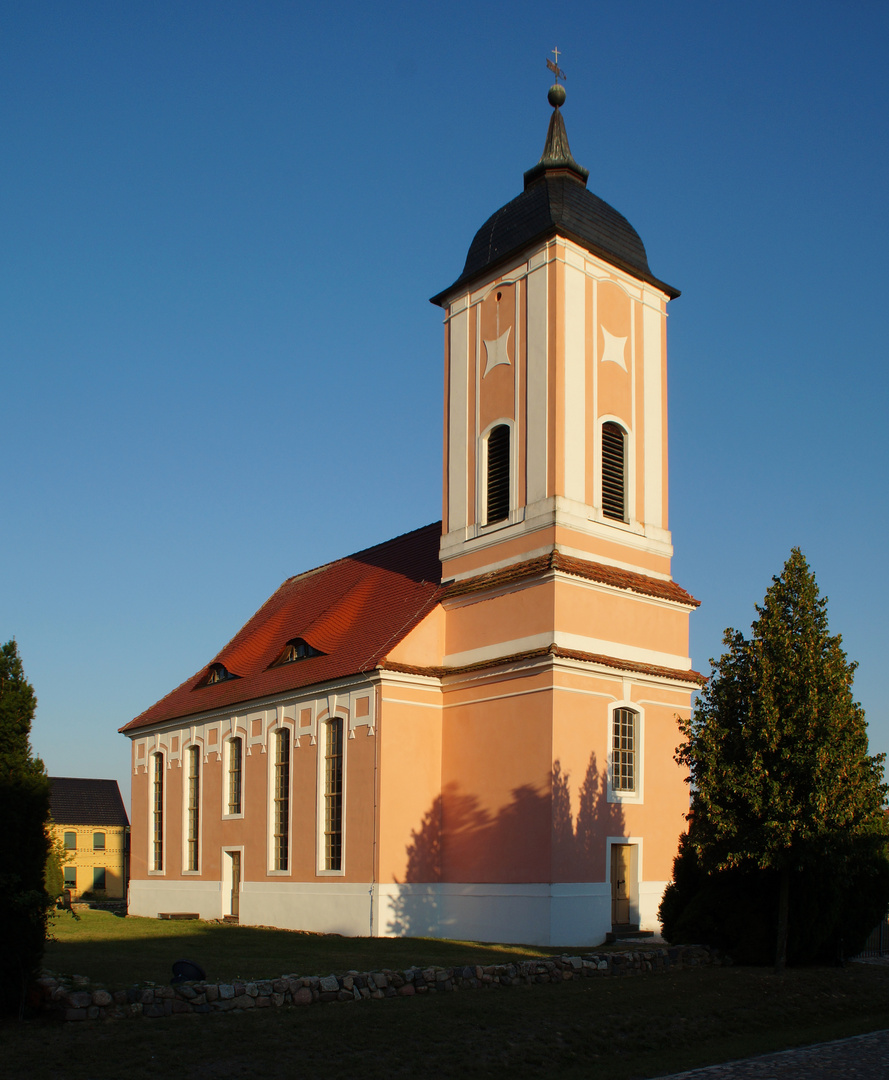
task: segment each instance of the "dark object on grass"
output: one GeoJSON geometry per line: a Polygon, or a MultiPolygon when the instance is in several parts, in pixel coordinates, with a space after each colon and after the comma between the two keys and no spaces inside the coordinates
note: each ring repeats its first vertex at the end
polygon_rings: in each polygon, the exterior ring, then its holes
{"type": "Polygon", "coordinates": [[[188,960],[180,959],[173,963],[172,967],[173,973],[173,978],[170,983],[174,985],[184,982],[199,981],[206,979],[206,974],[203,968],[198,964],[188,960]]]}

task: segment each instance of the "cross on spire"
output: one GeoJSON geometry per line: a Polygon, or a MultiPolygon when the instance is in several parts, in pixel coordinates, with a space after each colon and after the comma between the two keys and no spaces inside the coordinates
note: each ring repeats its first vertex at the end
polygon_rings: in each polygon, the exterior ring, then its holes
{"type": "Polygon", "coordinates": [[[554,73],[557,83],[560,78],[566,81],[566,74],[559,68],[558,63],[560,52],[556,46],[552,51],[555,56],[555,62],[547,59],[546,63],[549,70],[554,73]]]}

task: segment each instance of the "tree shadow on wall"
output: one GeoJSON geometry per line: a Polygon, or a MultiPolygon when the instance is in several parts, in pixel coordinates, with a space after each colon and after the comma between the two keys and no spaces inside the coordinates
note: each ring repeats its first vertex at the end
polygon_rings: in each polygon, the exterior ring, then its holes
{"type": "Polygon", "coordinates": [[[603,882],[607,880],[607,838],[627,837],[627,828],[622,803],[608,802],[607,787],[607,771],[604,767],[599,771],[595,751],[590,756],[585,775],[579,790],[576,822],[571,807],[570,774],[562,771],[560,761],[554,761],[552,776],[553,807],[552,818],[553,838],[552,847],[553,882],[603,882]]]}
{"type": "Polygon", "coordinates": [[[404,880],[393,879],[400,888],[392,900],[388,934],[411,936],[438,936],[447,931],[447,917],[442,908],[441,883],[480,884],[506,884],[605,881],[605,838],[626,835],[621,804],[608,804],[605,772],[599,773],[593,753],[580,789],[576,824],[571,810],[570,774],[563,772],[559,761],[555,761],[548,782],[537,787],[527,784],[512,790],[510,801],[494,813],[482,805],[477,795],[462,791],[456,783],[448,784],[432,803],[406,847],[407,862],[404,880]]]}

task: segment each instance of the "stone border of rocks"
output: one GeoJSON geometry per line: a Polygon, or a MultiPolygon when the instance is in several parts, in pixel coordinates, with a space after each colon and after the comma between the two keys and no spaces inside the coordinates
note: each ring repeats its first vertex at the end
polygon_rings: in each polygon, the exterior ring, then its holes
{"type": "Polygon", "coordinates": [[[560,983],[587,977],[640,975],[731,962],[706,946],[686,945],[652,950],[599,953],[526,960],[503,964],[444,967],[411,967],[403,970],[351,971],[341,976],[308,976],[288,975],[273,979],[227,983],[194,982],[171,985],[146,984],[115,991],[93,986],[81,975],[67,979],[45,972],[36,982],[41,1008],[65,1021],[113,1020],[292,1006],[307,1006],[322,1002],[347,1002],[469,990],[494,990],[508,987],[560,983]]]}

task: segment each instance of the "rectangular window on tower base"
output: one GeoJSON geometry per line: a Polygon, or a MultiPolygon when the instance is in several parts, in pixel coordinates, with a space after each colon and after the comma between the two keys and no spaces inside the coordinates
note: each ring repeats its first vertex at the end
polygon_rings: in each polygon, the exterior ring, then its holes
{"type": "Polygon", "coordinates": [[[611,785],[613,793],[626,794],[636,793],[637,788],[637,712],[628,708],[614,709],[613,720],[611,762],[611,785]]]}

